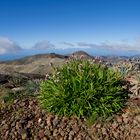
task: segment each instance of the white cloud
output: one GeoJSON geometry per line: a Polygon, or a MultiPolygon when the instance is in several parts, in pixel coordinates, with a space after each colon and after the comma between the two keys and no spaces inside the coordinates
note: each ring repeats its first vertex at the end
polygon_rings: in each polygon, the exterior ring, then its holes
{"type": "Polygon", "coordinates": [[[108,42],[110,41],[103,42],[99,44],[90,43],[82,42],[78,42],[77,45],[84,48],[91,48],[102,49],[112,51],[136,51],[140,52],[140,39],[138,43],[138,40],[137,43],[131,44],[130,44],[125,41],[115,43],[117,42],[108,42]]]}
{"type": "Polygon", "coordinates": [[[34,47],[32,48],[40,50],[51,48],[54,48],[56,46],[48,41],[42,41],[37,43],[36,43],[34,47]]]}
{"type": "Polygon", "coordinates": [[[90,47],[91,43],[90,45],[84,42],[77,42],[73,43],[67,42],[63,42],[59,43],[57,46],[56,44],[56,49],[64,49],[62,50],[69,49],[87,49],[91,47],[91,45],[90,47]]]}
{"type": "Polygon", "coordinates": [[[77,44],[77,41],[74,45],[74,43],[66,42],[63,42],[59,43],[57,46],[56,44],[56,49],[64,49],[62,50],[67,49],[86,49],[92,47],[85,44],[88,44],[83,42],[78,42],[77,44]]]}
{"type": "Polygon", "coordinates": [[[84,48],[89,48],[89,46],[81,46],[73,43],[67,42],[63,41],[65,42],[60,42],[55,44],[55,45],[48,41],[42,41],[37,43],[36,43],[33,48],[34,49],[39,50],[50,49],[54,49],[58,50],[56,49],[60,50],[73,49],[81,48],[86,49],[84,48]]]}
{"type": "Polygon", "coordinates": [[[62,42],[59,44],[65,45],[69,47],[74,47],[75,45],[71,43],[67,42],[62,42]]]}
{"type": "Polygon", "coordinates": [[[8,39],[9,38],[0,37],[0,54],[10,53],[14,53],[20,50],[22,49],[14,42],[8,39]]]}
{"type": "Polygon", "coordinates": [[[55,45],[48,41],[42,41],[35,44],[33,48],[38,50],[51,49],[58,49],[62,50],[69,49],[92,49],[92,48],[104,50],[115,51],[139,51],[140,53],[140,48],[138,44],[134,43],[133,45],[128,43],[127,41],[123,41],[123,40],[120,42],[112,42],[108,41],[97,44],[93,43],[81,42],[75,42],[75,44],[70,42],[61,42],[57,44],[55,44],[55,45]]]}
{"type": "Polygon", "coordinates": [[[135,41],[135,45],[139,46],[140,48],[140,38],[137,38],[135,41]]]}
{"type": "Polygon", "coordinates": [[[103,42],[105,43],[101,43],[100,46],[105,49],[113,50],[116,51],[114,50],[123,51],[136,51],[140,52],[140,46],[139,45],[135,43],[133,44],[129,44],[126,42],[115,43],[111,42],[103,42]]]}
{"type": "Polygon", "coordinates": [[[99,45],[97,45],[93,43],[81,42],[77,42],[77,46],[80,48],[94,48],[98,46],[99,45]]]}

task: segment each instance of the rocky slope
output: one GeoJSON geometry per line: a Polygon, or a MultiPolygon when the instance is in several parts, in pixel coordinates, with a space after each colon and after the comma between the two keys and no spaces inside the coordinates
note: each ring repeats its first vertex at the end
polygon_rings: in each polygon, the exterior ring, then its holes
{"type": "Polygon", "coordinates": [[[36,93],[38,85],[35,84],[46,78],[45,77],[45,73],[51,73],[53,69],[52,64],[54,67],[59,66],[66,62],[70,57],[92,59],[92,61],[102,63],[103,59],[93,57],[81,51],[72,54],[68,57],[54,54],[47,55],[40,55],[29,57],[22,59],[14,61],[9,62],[0,62],[0,96],[4,96],[5,92],[12,92],[12,94],[17,95],[12,101],[6,102],[0,101],[0,139],[3,140],[114,140],[140,140],[140,82],[137,78],[140,71],[139,62],[134,60],[132,61],[124,59],[124,60],[115,61],[105,58],[105,65],[108,59],[108,63],[113,62],[113,68],[119,70],[124,73],[126,81],[129,83],[128,89],[130,92],[130,98],[127,103],[127,106],[119,113],[115,115],[110,118],[105,122],[101,122],[99,121],[92,123],[87,122],[85,119],[74,117],[75,116],[69,117],[66,116],[60,117],[54,114],[50,114],[44,111],[39,105],[37,98],[33,96],[27,96],[29,94],[33,95],[36,93]],[[22,93],[26,93],[26,96],[19,96],[22,93]]]}
{"type": "Polygon", "coordinates": [[[71,57],[75,56],[76,57],[84,56],[86,58],[92,58],[92,56],[91,56],[86,53],[82,51],[79,51],[72,54],[65,56],[67,55],[61,55],[53,53],[49,54],[42,54],[31,56],[16,60],[10,61],[8,61],[0,62],[0,73],[3,74],[7,74],[15,72],[25,73],[29,73],[45,75],[47,73],[51,73],[53,70],[50,64],[51,63],[56,67],[62,65],[65,61],[71,57]]]}

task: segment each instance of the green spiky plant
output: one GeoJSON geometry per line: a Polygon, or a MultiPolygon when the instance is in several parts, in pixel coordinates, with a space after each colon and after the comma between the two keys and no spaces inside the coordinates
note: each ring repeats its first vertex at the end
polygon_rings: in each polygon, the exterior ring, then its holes
{"type": "Polygon", "coordinates": [[[69,115],[67,116],[75,115],[79,117],[83,117],[87,119],[93,119],[93,120],[98,117],[102,119],[106,118],[110,116],[120,110],[124,106],[126,98],[128,97],[127,92],[124,92],[124,89],[122,87],[122,79],[120,74],[116,72],[115,71],[114,73],[112,69],[107,69],[105,66],[97,64],[93,64],[91,63],[87,60],[71,60],[66,64],[59,68],[55,69],[55,71],[52,75],[51,74],[47,80],[42,82],[40,86],[40,93],[38,97],[41,104],[43,108],[50,112],[55,113],[59,115],[69,115]]]}

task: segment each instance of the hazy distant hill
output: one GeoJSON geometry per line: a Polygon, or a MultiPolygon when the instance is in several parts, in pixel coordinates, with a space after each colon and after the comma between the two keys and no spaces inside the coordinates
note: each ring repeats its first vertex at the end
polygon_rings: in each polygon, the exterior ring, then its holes
{"type": "Polygon", "coordinates": [[[41,59],[48,58],[57,58],[64,59],[69,57],[67,56],[58,54],[52,53],[48,54],[40,54],[29,56],[15,60],[8,61],[4,61],[0,62],[0,64],[7,64],[18,65],[22,65],[25,64],[23,65],[31,63],[35,61],[37,61],[41,59]]]}
{"type": "Polygon", "coordinates": [[[91,57],[89,54],[84,51],[77,51],[75,52],[70,55],[75,55],[79,56],[84,55],[82,56],[87,56],[91,57]]]}
{"type": "MultiPolygon", "coordinates": [[[[0,62],[0,73],[2,74],[6,74],[15,72],[26,73],[38,74],[45,75],[46,73],[50,73],[54,70],[53,69],[50,65],[50,61],[56,67],[61,65],[70,57],[76,57],[80,58],[81,56],[85,57],[83,58],[92,59],[96,57],[90,55],[87,53],[83,51],[77,51],[73,53],[68,55],[62,55],[53,53],[47,54],[42,54],[34,55],[15,60],[7,61],[0,62]]],[[[108,56],[101,56],[100,58],[104,60],[113,63],[111,62],[116,62],[121,60],[123,59],[127,59],[128,57],[109,56],[108,56]]]]}
{"type": "Polygon", "coordinates": [[[0,73],[5,74],[15,72],[27,73],[40,74],[44,75],[44,74],[52,72],[53,69],[52,68],[50,65],[50,62],[52,62],[54,66],[58,66],[63,64],[66,59],[73,56],[77,57],[84,56],[84,58],[94,58],[85,52],[83,51],[77,51],[73,53],[68,55],[62,55],[53,53],[47,54],[41,54],[25,57],[24,58],[15,60],[7,61],[0,62],[0,73]]]}
{"type": "Polygon", "coordinates": [[[63,64],[66,58],[67,60],[68,56],[61,55],[52,53],[53,54],[42,54],[30,56],[20,59],[16,60],[1,62],[0,63],[0,73],[4,74],[15,72],[27,73],[40,74],[45,75],[43,74],[50,73],[52,71],[52,67],[50,66],[50,62],[51,62],[55,65],[53,66],[58,66],[62,64],[62,62],[63,64]]]}

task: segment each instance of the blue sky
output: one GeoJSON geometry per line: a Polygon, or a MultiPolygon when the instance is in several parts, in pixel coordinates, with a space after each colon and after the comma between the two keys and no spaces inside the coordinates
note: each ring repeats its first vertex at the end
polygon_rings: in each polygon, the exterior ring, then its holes
{"type": "Polygon", "coordinates": [[[8,51],[11,46],[16,50],[20,50],[19,47],[23,49],[35,48],[39,48],[47,50],[48,48],[54,50],[54,48],[57,50],[72,49],[76,48],[83,49],[87,49],[95,51],[99,53],[101,52],[106,54],[108,52],[115,54],[118,53],[123,52],[122,54],[140,53],[140,13],[140,0],[0,0],[0,50],[1,54],[8,51]]]}

